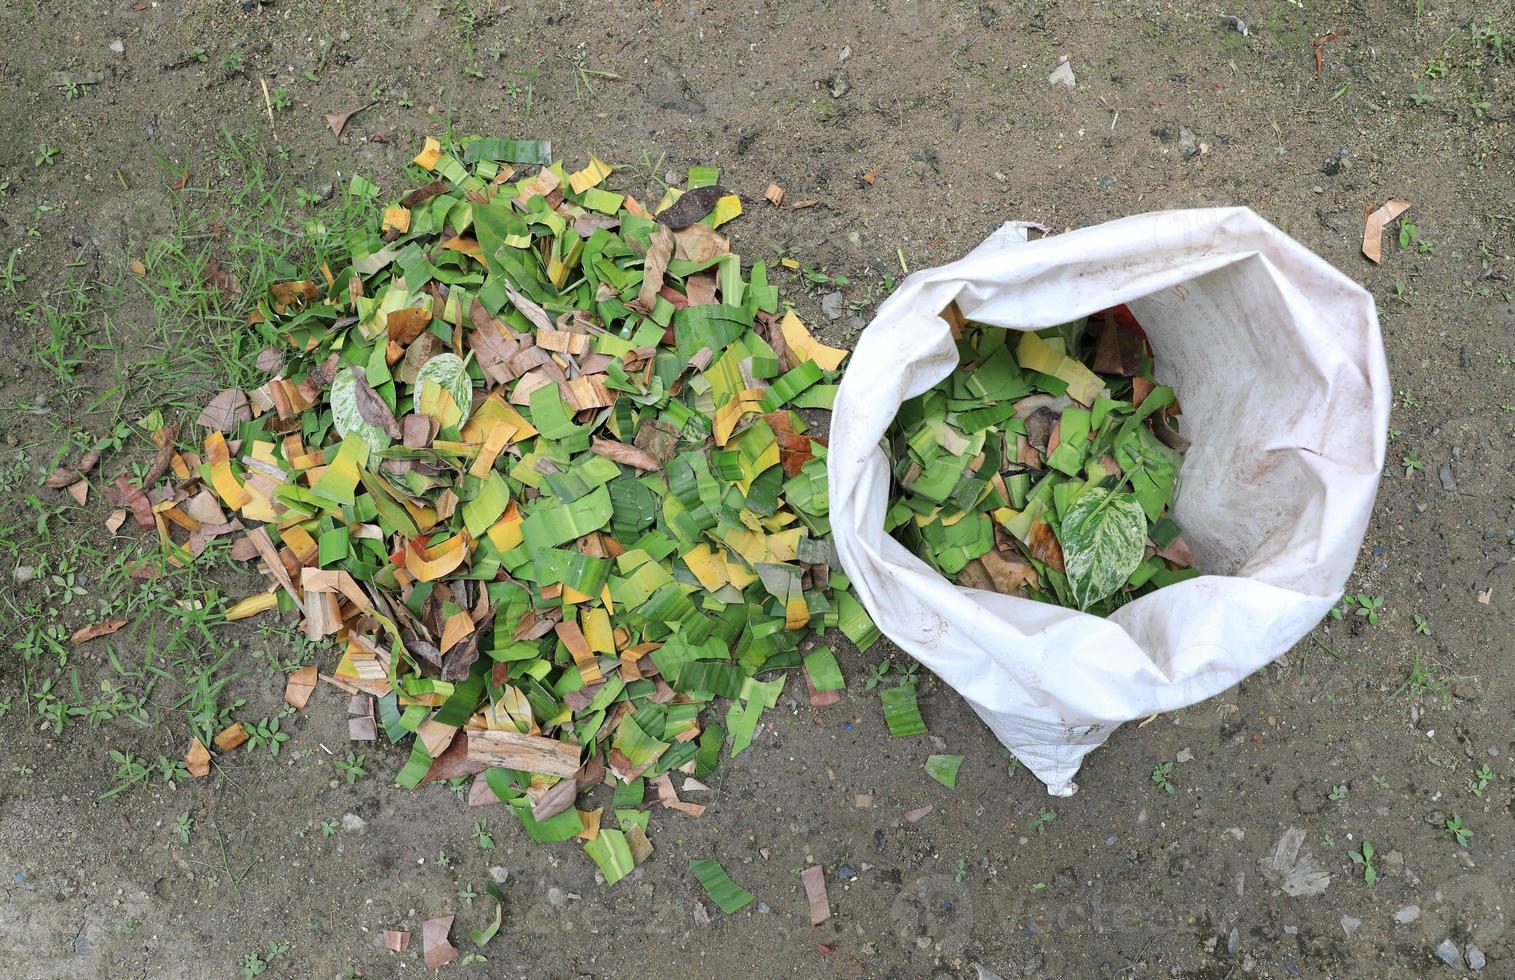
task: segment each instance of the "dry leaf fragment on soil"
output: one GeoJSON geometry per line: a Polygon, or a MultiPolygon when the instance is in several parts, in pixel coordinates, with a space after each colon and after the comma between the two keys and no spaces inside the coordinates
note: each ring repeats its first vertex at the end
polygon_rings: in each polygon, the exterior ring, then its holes
{"type": "Polygon", "coordinates": [[[186,768],[192,777],[201,778],[209,775],[211,756],[208,750],[198,737],[192,737],[191,744],[185,755],[186,768]]]}
{"type": "Polygon", "coordinates": [[[241,721],[229,726],[214,736],[213,743],[220,751],[231,751],[240,746],[248,740],[248,736],[241,721]]]}
{"type": "Polygon", "coordinates": [[[375,103],[371,103],[348,110],[326,114],[325,117],[335,136],[340,137],[351,118],[371,107],[375,103]]]}
{"type": "Polygon", "coordinates": [[[1382,238],[1385,228],[1411,206],[1409,202],[1397,199],[1390,199],[1386,203],[1369,214],[1366,218],[1362,249],[1365,256],[1375,263],[1382,263],[1382,238]]]}
{"type": "Polygon", "coordinates": [[[374,945],[379,948],[387,949],[392,952],[403,952],[409,947],[410,935],[409,931],[383,930],[374,940],[374,945]]]}
{"type": "Polygon", "coordinates": [[[447,937],[454,919],[451,914],[426,920],[422,927],[423,951],[426,967],[435,970],[457,959],[460,954],[451,944],[447,937]]]}
{"type": "Polygon", "coordinates": [[[308,665],[297,670],[290,674],[286,684],[285,698],[286,702],[298,710],[304,708],[308,702],[315,688],[317,682],[318,670],[315,665],[308,665]]]}
{"type": "Polygon", "coordinates": [[[75,631],[70,637],[72,646],[78,646],[90,640],[117,632],[129,622],[123,618],[116,618],[86,626],[75,631]]]}
{"type": "Polygon", "coordinates": [[[811,865],[802,872],[801,880],[805,890],[809,906],[810,920],[813,926],[818,925],[830,918],[831,914],[825,880],[824,868],[819,865],[811,865]]]}
{"type": "Polygon", "coordinates": [[[1308,850],[1301,850],[1306,840],[1306,831],[1291,827],[1286,830],[1274,847],[1259,863],[1264,876],[1289,896],[1300,897],[1322,894],[1328,887],[1332,877],[1308,850]]]}

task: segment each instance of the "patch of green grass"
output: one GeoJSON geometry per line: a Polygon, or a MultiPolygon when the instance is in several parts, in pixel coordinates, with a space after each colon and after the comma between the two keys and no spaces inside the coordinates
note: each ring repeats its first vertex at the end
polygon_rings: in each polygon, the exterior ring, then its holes
{"type": "Polygon", "coordinates": [[[1435,679],[1433,672],[1421,662],[1420,654],[1416,651],[1411,670],[1402,684],[1389,696],[1389,700],[1397,699],[1401,694],[1406,694],[1413,700],[1423,700],[1427,694],[1439,694],[1445,707],[1450,704],[1450,691],[1449,686],[1435,679]]]}

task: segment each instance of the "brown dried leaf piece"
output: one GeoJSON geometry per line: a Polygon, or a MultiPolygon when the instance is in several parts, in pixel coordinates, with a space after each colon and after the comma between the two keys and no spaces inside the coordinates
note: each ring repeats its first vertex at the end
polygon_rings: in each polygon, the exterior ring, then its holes
{"type": "Polygon", "coordinates": [[[344,111],[326,114],[325,118],[336,137],[340,137],[351,118],[371,107],[375,103],[371,103],[344,111]]]}
{"type": "MultiPolygon", "coordinates": [[[[1385,228],[1411,206],[1409,202],[1397,199],[1391,199],[1366,217],[1362,249],[1364,255],[1375,263],[1382,263],[1382,236],[1385,228]]],[[[1317,42],[1316,52],[1319,59],[1319,46],[1317,42]]]]}
{"type": "Polygon", "coordinates": [[[639,312],[650,313],[654,307],[658,293],[662,287],[664,274],[675,247],[675,237],[666,225],[659,225],[652,234],[645,258],[642,284],[637,297],[629,306],[639,312]]]}
{"type": "Polygon", "coordinates": [[[208,750],[198,737],[192,737],[191,744],[185,755],[186,768],[193,778],[202,778],[209,775],[211,756],[208,750]]]}
{"type": "Polygon", "coordinates": [[[71,644],[76,647],[90,640],[117,632],[129,622],[124,618],[115,618],[103,622],[85,626],[75,631],[70,637],[71,644]]]}
{"type": "Polygon", "coordinates": [[[423,950],[424,962],[428,968],[435,970],[459,958],[459,952],[452,946],[447,937],[454,919],[451,914],[426,920],[422,927],[423,950]]]}
{"type": "Polygon", "coordinates": [[[818,865],[811,865],[802,872],[801,879],[807,898],[812,926],[818,925],[830,918],[831,914],[825,881],[824,867],[818,865]]]}
{"type": "Polygon", "coordinates": [[[1033,558],[1042,561],[1057,571],[1064,572],[1064,563],[1062,549],[1051,526],[1045,521],[1038,521],[1032,525],[1028,535],[1027,546],[1033,558]]]}
{"type": "Polygon", "coordinates": [[[229,433],[234,432],[240,423],[251,421],[253,415],[247,395],[240,388],[228,388],[214,396],[197,418],[197,424],[213,430],[229,433]]]}
{"type": "Polygon", "coordinates": [[[575,776],[580,767],[581,746],[551,738],[505,730],[467,731],[467,757],[471,760],[528,772],[567,777],[575,776]]]}
{"type": "Polygon", "coordinates": [[[659,459],[644,449],[607,439],[593,437],[591,449],[596,454],[643,471],[650,472],[661,470],[663,465],[659,459]]]}
{"type": "Polygon", "coordinates": [[[67,488],[81,480],[93,470],[101,457],[101,452],[97,450],[91,450],[83,455],[75,465],[71,467],[59,466],[50,473],[45,482],[45,486],[51,489],[67,488]]]}
{"type": "Polygon", "coordinates": [[[318,673],[317,667],[313,665],[308,665],[297,670],[288,676],[284,697],[286,702],[298,710],[303,709],[308,702],[316,686],[318,673]]]}
{"type": "Polygon", "coordinates": [[[380,397],[367,380],[365,369],[352,366],[351,371],[356,382],[354,390],[356,406],[360,417],[367,423],[378,427],[392,438],[397,439],[402,438],[402,431],[387,403],[380,397]]]}
{"type": "Polygon", "coordinates": [[[676,249],[675,258],[699,263],[730,253],[729,241],[709,226],[701,224],[693,224],[675,233],[676,249]]]}
{"type": "Polygon", "coordinates": [[[215,735],[212,743],[221,751],[232,751],[247,741],[248,736],[242,723],[238,722],[231,725],[215,735]]]}

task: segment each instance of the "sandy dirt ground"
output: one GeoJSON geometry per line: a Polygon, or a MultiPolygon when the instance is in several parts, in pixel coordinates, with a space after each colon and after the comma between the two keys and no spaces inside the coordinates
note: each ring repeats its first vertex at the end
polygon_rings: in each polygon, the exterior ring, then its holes
{"type": "MultiPolygon", "coordinates": [[[[1483,976],[1515,976],[1511,930],[1515,627],[1511,254],[1515,252],[1515,12],[1508,4],[1405,0],[1054,3],[1049,0],[687,3],[294,2],[0,2],[0,99],[9,131],[0,149],[0,342],[0,529],[5,652],[0,655],[0,972],[13,977],[420,977],[420,922],[453,913],[456,945],[493,915],[483,883],[503,877],[504,925],[480,961],[444,972],[494,977],[949,977],[1150,978],[1431,977],[1481,963],[1483,976]],[[1087,760],[1076,797],[1055,800],[1009,758],[955,694],[928,678],[921,698],[930,736],[891,741],[865,675],[887,646],[862,654],[838,641],[849,688],[841,705],[817,711],[787,693],[750,750],[714,773],[704,817],[659,816],[652,859],[610,890],[576,844],[531,845],[502,807],[471,809],[444,788],[394,790],[400,750],[368,747],[368,777],[348,786],[331,763],[347,753],[344,698],[326,689],[288,727],[284,751],[233,756],[210,780],[140,785],[107,799],[120,753],[180,755],[184,724],[77,718],[60,733],[38,714],[35,687],[48,679],[79,705],[112,674],[101,651],[24,662],[19,645],[37,620],[86,623],[97,600],[86,571],[71,605],[51,581],[76,535],[108,566],[127,546],[100,531],[98,507],[72,508],[36,485],[68,432],[102,435],[116,420],[100,407],[120,350],[161,335],[125,270],[183,222],[202,233],[218,219],[173,186],[182,172],[219,207],[269,209],[269,200],[226,201],[249,165],[227,157],[231,137],[295,200],[289,221],[321,216],[328,191],[361,172],[395,196],[422,136],[455,131],[552,140],[560,156],[628,164],[616,178],[641,191],[693,164],[716,164],[749,206],[729,231],[745,257],[787,256],[846,279],[842,316],[822,315],[818,290],[780,282],[830,342],[848,344],[895,276],[956,258],[1011,217],[1067,229],[1149,209],[1250,205],[1377,296],[1397,396],[1388,468],[1351,591],[1385,599],[1375,622],[1350,614],[1216,700],[1121,731],[1087,760]],[[126,282],[110,338],[62,338],[75,368],[58,374],[56,334],[22,307],[60,300],[66,281],[126,282]],[[1259,865],[1291,827],[1333,879],[1323,894],[1290,898],[1259,865]],[[1404,198],[1421,237],[1374,267],[1359,254],[1365,207],[1404,198]],[[760,901],[728,918],[709,904],[687,865],[713,855],[760,901]],[[813,861],[826,865],[834,917],[812,928],[797,871],[813,861]],[[955,793],[930,780],[921,764],[941,750],[967,757],[955,793]],[[769,209],[760,196],[771,180],[814,207],[769,209]],[[405,954],[372,947],[385,928],[417,933],[405,954]],[[337,138],[322,116],[372,102],[337,138]],[[1062,56],[1071,60],[1076,88],[1047,83],[1062,56]],[[497,846],[482,851],[471,831],[482,816],[497,846]],[[1354,859],[1370,841],[1377,881],[1354,859]],[[262,79],[281,102],[271,126],[262,79]],[[1169,761],[1172,794],[1150,777],[1169,761]]],[[[215,634],[236,649],[234,693],[255,717],[279,704],[278,641],[249,629],[215,634]]],[[[146,656],[141,633],[112,647],[128,667],[146,656]]],[[[252,590],[252,574],[226,573],[224,595],[252,590]]],[[[200,334],[172,342],[222,348],[230,339],[200,334]]]]}

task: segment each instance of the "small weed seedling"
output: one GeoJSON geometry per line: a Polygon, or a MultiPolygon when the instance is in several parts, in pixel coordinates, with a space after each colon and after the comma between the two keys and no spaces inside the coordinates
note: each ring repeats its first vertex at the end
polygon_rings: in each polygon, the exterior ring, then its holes
{"type": "Polygon", "coordinates": [[[1445,827],[1453,836],[1458,846],[1467,848],[1473,832],[1464,827],[1459,817],[1455,815],[1445,822],[1445,827]]]}
{"type": "Polygon", "coordinates": [[[181,840],[186,846],[190,841],[194,826],[194,820],[190,812],[184,811],[176,818],[173,825],[173,831],[181,840]]]}
{"type": "Polygon", "coordinates": [[[1424,635],[1429,636],[1431,633],[1431,628],[1428,619],[1420,614],[1414,614],[1413,618],[1414,622],[1414,632],[1419,635],[1424,635]]]}
{"type": "Polygon", "coordinates": [[[954,883],[961,883],[967,875],[967,863],[965,858],[960,858],[955,867],[954,872],[954,883]]]}
{"type": "Polygon", "coordinates": [[[1151,781],[1161,789],[1170,795],[1175,794],[1176,790],[1170,780],[1174,763],[1169,761],[1158,764],[1151,772],[1151,781]]]}
{"type": "Polygon", "coordinates": [[[1475,797],[1482,798],[1485,791],[1494,778],[1494,773],[1489,765],[1485,762],[1469,781],[1468,788],[1470,793],[1475,797]]]}
{"type": "Polygon", "coordinates": [[[1408,455],[1403,455],[1401,462],[1404,468],[1406,477],[1410,477],[1417,471],[1423,469],[1424,463],[1408,455]]]}
{"type": "Polygon", "coordinates": [[[363,754],[349,752],[345,760],[335,760],[334,765],[349,785],[353,785],[360,778],[367,774],[363,765],[367,757],[363,754]]]}
{"type": "Polygon", "coordinates": [[[1032,829],[1039,834],[1044,834],[1046,830],[1046,826],[1055,820],[1057,816],[1056,811],[1048,809],[1042,809],[1037,816],[1028,822],[1028,827],[1032,829]]]}
{"type": "Polygon", "coordinates": [[[865,689],[872,690],[882,683],[892,667],[892,662],[889,658],[869,667],[869,675],[865,683],[865,689]]]}
{"type": "Polygon", "coordinates": [[[1349,856],[1354,863],[1360,865],[1363,870],[1363,880],[1369,887],[1373,886],[1378,878],[1378,873],[1373,862],[1374,852],[1372,845],[1369,841],[1364,840],[1359,850],[1349,852],[1349,856]]]}
{"type": "Polygon", "coordinates": [[[490,850],[494,849],[494,842],[492,837],[488,832],[487,820],[481,819],[475,823],[472,833],[481,850],[490,850]]]}
{"type": "Polygon", "coordinates": [[[1349,794],[1347,786],[1343,784],[1334,787],[1328,794],[1328,799],[1334,802],[1338,802],[1346,798],[1349,794]]]}
{"type": "Polygon", "coordinates": [[[1376,597],[1361,594],[1347,598],[1349,604],[1355,604],[1355,615],[1366,618],[1371,625],[1377,625],[1379,612],[1385,602],[1385,597],[1381,596],[1376,597]]]}
{"type": "Polygon", "coordinates": [[[290,737],[289,733],[281,730],[278,718],[266,718],[246,728],[248,736],[248,745],[252,748],[266,747],[272,755],[277,756],[283,743],[287,741],[290,737]]]}
{"type": "Polygon", "coordinates": [[[34,155],[34,167],[39,168],[46,166],[54,166],[57,158],[60,152],[59,148],[44,145],[38,147],[34,155]]]}
{"type": "Polygon", "coordinates": [[[321,821],[320,827],[323,838],[328,838],[335,835],[340,825],[338,821],[333,819],[321,821]]]}

